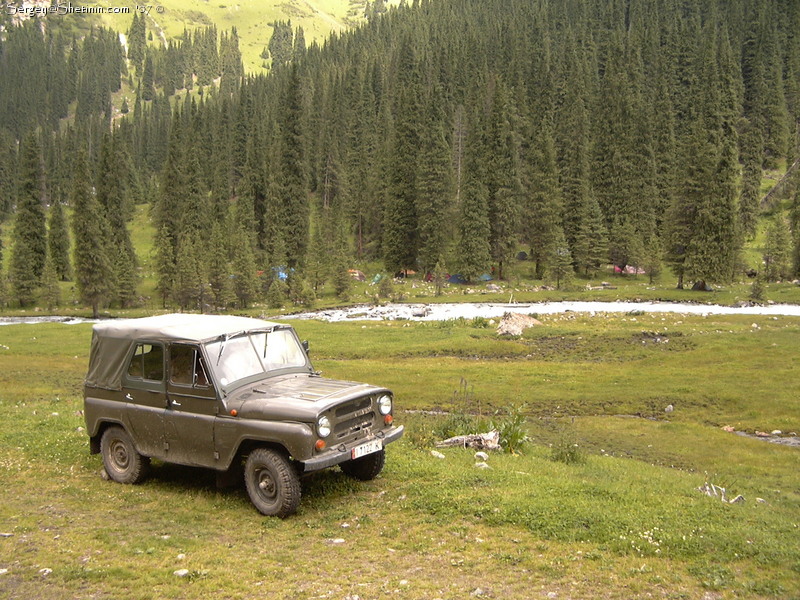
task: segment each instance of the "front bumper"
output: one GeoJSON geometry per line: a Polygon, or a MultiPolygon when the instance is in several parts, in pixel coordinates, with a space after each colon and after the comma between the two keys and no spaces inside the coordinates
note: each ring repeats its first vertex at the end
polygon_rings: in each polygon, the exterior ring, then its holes
{"type": "Polygon", "coordinates": [[[400,425],[389,429],[378,432],[373,436],[367,439],[360,439],[356,443],[347,445],[343,444],[329,449],[321,455],[302,462],[303,468],[303,472],[310,472],[320,470],[350,460],[351,454],[351,450],[355,447],[373,439],[382,439],[384,448],[387,444],[397,440],[404,434],[404,426],[400,425]]]}

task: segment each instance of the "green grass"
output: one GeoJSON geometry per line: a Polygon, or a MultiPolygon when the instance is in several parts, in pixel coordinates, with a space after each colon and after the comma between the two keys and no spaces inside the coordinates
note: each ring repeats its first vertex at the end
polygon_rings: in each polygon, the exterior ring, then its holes
{"type": "Polygon", "coordinates": [[[241,489],[218,491],[211,472],[159,463],[145,484],[127,487],[101,480],[99,457],[90,455],[81,415],[81,386],[89,349],[90,325],[3,326],[0,335],[0,534],[0,570],[0,598],[278,598],[343,597],[466,598],[480,589],[496,598],[569,597],[648,598],[795,598],[800,596],[800,451],[726,433],[721,428],[800,431],[797,334],[800,318],[565,315],[542,317],[544,325],[515,340],[497,340],[493,330],[470,323],[293,323],[311,343],[313,359],[326,375],[389,385],[397,392],[398,420],[408,427],[404,439],[390,447],[386,471],[377,480],[361,484],[332,469],[303,479],[303,501],[297,515],[284,521],[260,517],[241,489]],[[532,440],[517,455],[492,453],[489,470],[475,469],[472,452],[450,448],[442,460],[431,456],[435,435],[451,417],[421,412],[441,408],[463,414],[462,422],[484,423],[510,405],[527,405],[527,431],[532,440]],[[707,482],[726,488],[729,498],[742,493],[745,503],[727,505],[696,490],[707,482]],[[551,447],[565,442],[577,445],[582,460],[574,464],[553,461],[551,447]],[[656,329],[671,339],[667,344],[650,342],[656,329]],[[185,579],[172,573],[187,568],[185,579]]]}
{"type": "MultiPolygon", "coordinates": [[[[283,2],[263,2],[259,0],[220,0],[213,2],[202,0],[157,0],[151,3],[122,1],[116,2],[98,0],[85,3],[91,5],[132,8],[136,5],[147,8],[147,26],[157,44],[162,34],[168,39],[177,38],[183,34],[184,29],[190,30],[215,24],[219,31],[228,31],[235,26],[240,40],[239,45],[246,71],[254,73],[265,73],[260,55],[272,36],[271,22],[291,20],[293,27],[303,27],[307,45],[314,41],[321,42],[333,33],[338,33],[363,21],[364,2],[356,0],[314,0],[308,1],[290,0],[283,2]]],[[[103,15],[102,20],[105,25],[121,32],[127,31],[133,18],[133,13],[103,15]]]]}

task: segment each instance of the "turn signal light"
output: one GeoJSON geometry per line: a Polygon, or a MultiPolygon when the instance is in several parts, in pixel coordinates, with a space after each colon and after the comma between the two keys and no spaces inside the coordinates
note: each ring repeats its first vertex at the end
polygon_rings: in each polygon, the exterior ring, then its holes
{"type": "Polygon", "coordinates": [[[391,414],[384,416],[384,421],[386,425],[391,425],[393,421],[393,417],[391,414]]]}
{"type": "Polygon", "coordinates": [[[315,446],[318,451],[323,450],[326,446],[326,444],[324,440],[320,439],[318,439],[315,445],[315,446]]]}
{"type": "Polygon", "coordinates": [[[236,417],[238,413],[236,409],[232,409],[230,412],[230,415],[234,417],[236,417]]]}

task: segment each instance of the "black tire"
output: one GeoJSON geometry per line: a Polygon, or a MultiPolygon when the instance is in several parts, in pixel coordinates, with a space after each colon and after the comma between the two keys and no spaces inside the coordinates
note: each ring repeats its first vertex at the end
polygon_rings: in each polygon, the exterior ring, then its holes
{"type": "Polygon", "coordinates": [[[382,449],[378,452],[372,453],[358,459],[348,461],[340,464],[342,471],[349,476],[362,481],[368,481],[376,478],[383,468],[385,463],[385,449],[382,449]]]}
{"type": "Polygon", "coordinates": [[[301,498],[301,488],[298,474],[288,457],[284,454],[267,448],[257,448],[249,454],[245,464],[244,477],[247,491],[253,505],[264,515],[284,518],[296,512],[301,498]]]}
{"type": "Polygon", "coordinates": [[[146,476],[149,470],[150,459],[138,453],[129,434],[120,426],[112,426],[104,431],[101,440],[101,452],[105,470],[111,480],[125,484],[135,484],[141,482],[146,476]]]}

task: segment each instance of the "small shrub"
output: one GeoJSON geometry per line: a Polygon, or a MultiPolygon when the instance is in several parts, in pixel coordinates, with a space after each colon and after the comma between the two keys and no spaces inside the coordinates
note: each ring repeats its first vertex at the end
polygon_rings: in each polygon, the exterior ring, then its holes
{"type": "Polygon", "coordinates": [[[526,405],[515,406],[513,405],[506,410],[506,414],[502,418],[498,419],[498,413],[495,413],[495,417],[490,424],[490,429],[499,431],[499,438],[500,444],[504,451],[512,454],[516,454],[520,453],[521,449],[529,440],[526,428],[526,419],[525,415],[526,405]]]}
{"type": "Polygon", "coordinates": [[[484,317],[479,316],[473,318],[471,323],[472,327],[477,328],[489,328],[490,326],[489,320],[484,317]]]}
{"type": "Polygon", "coordinates": [[[378,292],[378,296],[381,298],[392,298],[395,294],[395,288],[392,276],[386,275],[379,281],[378,292]]]}
{"type": "Polygon", "coordinates": [[[459,412],[455,412],[450,414],[432,430],[437,439],[442,440],[461,435],[467,435],[484,432],[485,426],[482,425],[479,419],[474,416],[459,412]]]}
{"type": "Polygon", "coordinates": [[[574,431],[571,426],[559,427],[559,432],[555,441],[551,446],[551,460],[569,465],[574,464],[581,464],[585,462],[585,454],[578,443],[574,431]]]}

